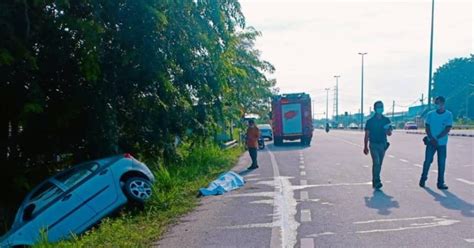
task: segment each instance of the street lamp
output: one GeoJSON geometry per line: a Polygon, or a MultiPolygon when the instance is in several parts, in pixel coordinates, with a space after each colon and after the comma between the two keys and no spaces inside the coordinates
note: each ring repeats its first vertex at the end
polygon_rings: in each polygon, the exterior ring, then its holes
{"type": "Polygon", "coordinates": [[[328,124],[328,95],[329,95],[328,93],[330,89],[329,88],[325,88],[327,94],[326,95],[326,124],[328,124]]]}
{"type": "Polygon", "coordinates": [[[336,78],[336,97],[335,102],[336,100],[336,122],[338,122],[338,78],[340,78],[340,75],[335,75],[334,78],[336,78]]]}
{"type": "Polygon", "coordinates": [[[431,97],[432,83],[432,69],[433,49],[433,43],[434,23],[434,0],[432,0],[432,7],[431,24],[431,28],[430,47],[430,52],[429,69],[428,96],[428,110],[432,109],[431,108],[431,101],[432,95],[431,97]]]}
{"type": "Polygon", "coordinates": [[[361,109],[360,126],[361,130],[363,130],[363,126],[364,112],[363,106],[364,82],[364,56],[368,53],[366,52],[360,52],[357,54],[361,55],[362,59],[361,76],[361,109]]]}

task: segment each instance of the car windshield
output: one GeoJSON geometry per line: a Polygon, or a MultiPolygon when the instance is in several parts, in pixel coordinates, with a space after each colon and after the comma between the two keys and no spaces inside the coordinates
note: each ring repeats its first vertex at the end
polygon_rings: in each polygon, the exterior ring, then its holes
{"type": "Polygon", "coordinates": [[[257,125],[258,128],[263,130],[268,129],[266,130],[271,129],[271,126],[267,124],[263,124],[261,125],[257,125]]]}
{"type": "Polygon", "coordinates": [[[89,164],[80,165],[75,167],[70,170],[55,177],[55,179],[62,183],[63,184],[69,189],[77,185],[87,178],[90,175],[96,171],[99,167],[100,166],[96,163],[87,163],[89,164]]]}

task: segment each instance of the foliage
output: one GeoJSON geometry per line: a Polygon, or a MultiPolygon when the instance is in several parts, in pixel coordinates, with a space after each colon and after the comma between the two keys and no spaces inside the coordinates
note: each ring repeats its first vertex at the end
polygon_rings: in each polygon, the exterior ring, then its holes
{"type": "Polygon", "coordinates": [[[470,57],[464,58],[456,58],[449,61],[449,62],[438,68],[434,75],[434,83],[433,96],[441,95],[446,97],[446,107],[451,111],[455,117],[469,117],[470,119],[474,119],[474,55],[470,55],[470,57]]]}
{"type": "Polygon", "coordinates": [[[176,150],[176,139],[191,144],[190,148],[211,140],[245,112],[266,112],[274,81],[265,76],[274,71],[272,64],[262,60],[253,45],[260,32],[245,26],[245,20],[237,0],[146,0],[103,0],[64,1],[40,0],[31,1],[5,0],[0,3],[0,105],[2,116],[0,123],[0,155],[2,199],[9,199],[9,207],[15,206],[24,194],[45,177],[77,162],[123,152],[139,154],[141,159],[164,162],[179,161],[180,157],[176,150]]]}

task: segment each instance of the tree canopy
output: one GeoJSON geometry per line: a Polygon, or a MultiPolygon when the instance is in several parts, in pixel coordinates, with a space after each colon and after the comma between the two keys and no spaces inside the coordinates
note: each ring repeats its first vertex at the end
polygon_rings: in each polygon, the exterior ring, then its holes
{"type": "Polygon", "coordinates": [[[437,96],[440,95],[446,97],[446,107],[452,112],[455,117],[467,117],[474,120],[474,55],[470,55],[470,57],[453,59],[436,70],[433,79],[434,83],[433,96],[437,96]]]}
{"type": "Polygon", "coordinates": [[[152,159],[173,157],[175,139],[200,142],[213,137],[221,128],[220,124],[240,117],[243,113],[251,111],[257,112],[268,107],[268,101],[275,82],[267,77],[274,69],[271,64],[261,59],[259,53],[254,47],[254,41],[261,33],[246,26],[239,2],[235,0],[106,0],[102,1],[92,0],[71,1],[67,0],[5,0],[0,3],[0,95],[2,114],[0,122],[0,163],[2,167],[2,182],[8,185],[11,181],[25,189],[30,187],[34,178],[40,179],[61,167],[63,162],[75,162],[125,152],[131,152],[152,159]]]}

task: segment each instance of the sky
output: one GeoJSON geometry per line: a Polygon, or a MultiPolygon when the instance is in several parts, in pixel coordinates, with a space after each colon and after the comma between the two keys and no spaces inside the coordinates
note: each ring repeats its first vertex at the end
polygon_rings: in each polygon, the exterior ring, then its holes
{"type": "MultiPolygon", "coordinates": [[[[361,57],[358,52],[367,52],[364,61],[364,113],[368,113],[369,109],[376,100],[382,100],[385,104],[386,112],[391,112],[393,101],[395,101],[395,111],[404,111],[409,106],[419,103],[422,93],[426,97],[428,87],[429,55],[431,15],[431,0],[408,0],[402,1],[370,0],[240,0],[242,10],[246,18],[246,25],[254,27],[263,34],[256,40],[256,48],[261,51],[262,58],[272,63],[276,69],[275,73],[268,77],[276,79],[281,93],[302,92],[310,93],[315,103],[316,118],[323,118],[326,106],[326,88],[334,89],[336,82],[334,75],[340,75],[339,82],[339,114],[346,112],[355,113],[360,112],[361,83],[361,57]]],[[[474,51],[474,27],[473,22],[474,4],[472,0],[436,0],[435,5],[433,71],[453,58],[470,56],[474,51]]],[[[333,114],[333,102],[334,90],[329,92],[329,116],[333,114]]]]}

